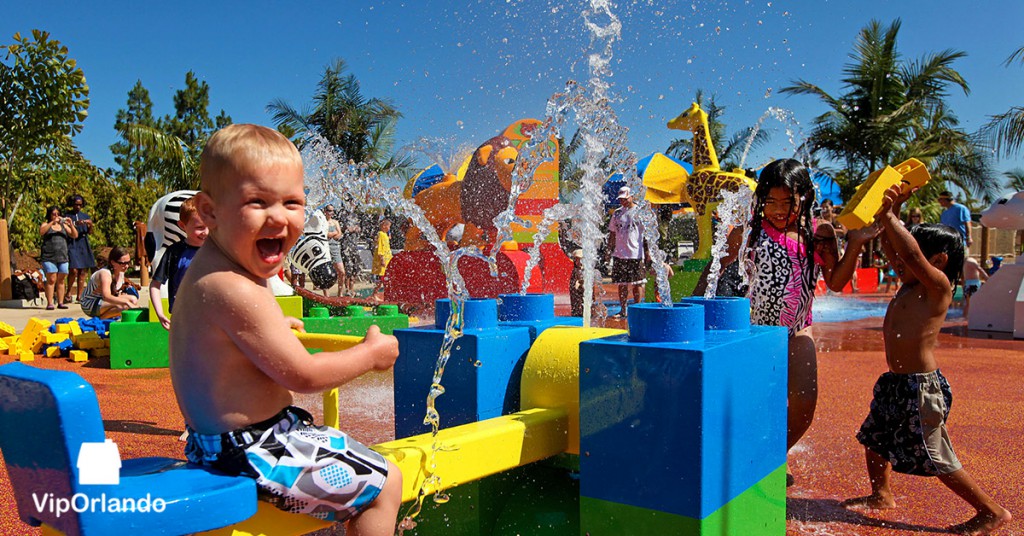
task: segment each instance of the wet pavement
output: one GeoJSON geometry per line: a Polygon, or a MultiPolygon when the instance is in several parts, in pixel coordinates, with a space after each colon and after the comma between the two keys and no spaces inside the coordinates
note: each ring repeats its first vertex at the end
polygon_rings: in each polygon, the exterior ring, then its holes
{"type": "MultiPolygon", "coordinates": [[[[815,420],[809,432],[790,454],[789,464],[797,482],[789,490],[787,535],[897,535],[945,532],[945,527],[971,518],[973,510],[935,479],[894,474],[897,509],[881,512],[855,513],[838,506],[843,499],[865,495],[869,491],[862,448],[853,437],[868,410],[873,383],[886,369],[879,316],[837,323],[815,323],[819,365],[819,403],[815,420]]],[[[1024,469],[1022,465],[1024,422],[1024,341],[967,337],[965,320],[955,318],[947,321],[940,338],[936,356],[953,389],[954,397],[948,428],[959,459],[983,488],[1018,517],[994,534],[1024,534],[1024,469]]],[[[78,365],[63,359],[36,359],[35,366],[78,372],[95,387],[108,437],[118,443],[122,458],[149,456],[184,457],[178,437],[183,428],[166,370],[110,370],[104,359],[78,365]]],[[[341,390],[341,416],[344,429],[360,440],[371,444],[392,439],[393,404],[390,396],[391,374],[375,372],[345,386],[341,390]]],[[[40,533],[18,520],[12,492],[5,468],[0,467],[0,536],[40,533]]],[[[296,403],[319,410],[319,396],[300,396],[296,403]]],[[[0,318],[22,329],[25,323],[0,310],[0,318]]],[[[873,294],[859,299],[883,303],[889,298],[873,294]]],[[[568,304],[560,299],[559,311],[562,315],[568,304]]],[[[12,360],[0,355],[0,365],[12,360]]]]}

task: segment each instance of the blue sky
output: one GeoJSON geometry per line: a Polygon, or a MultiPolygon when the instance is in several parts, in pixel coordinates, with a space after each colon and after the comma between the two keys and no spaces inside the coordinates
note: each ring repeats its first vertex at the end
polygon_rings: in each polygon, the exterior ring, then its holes
{"type": "MultiPolygon", "coordinates": [[[[362,83],[365,95],[389,98],[405,113],[397,134],[402,145],[429,135],[477,145],[520,117],[541,117],[548,97],[563,87],[567,79],[586,80],[589,39],[581,14],[588,2],[497,0],[466,2],[419,1],[247,2],[74,3],[25,1],[6,4],[0,23],[0,43],[9,43],[14,32],[42,28],[64,43],[85,72],[91,91],[89,117],[75,142],[97,166],[113,166],[108,146],[118,139],[113,129],[115,111],[125,106],[128,91],[138,79],[150,90],[156,116],[173,112],[172,96],[190,69],[211,86],[211,117],[223,108],[236,122],[271,123],[265,105],[278,97],[299,108],[307,104],[327,63],[340,56],[362,83]]],[[[800,2],[776,0],[768,1],[652,0],[617,4],[613,9],[622,22],[622,37],[614,46],[612,86],[621,123],[629,127],[631,148],[640,156],[665,148],[678,132],[665,129],[665,123],[688,106],[699,87],[727,108],[725,122],[733,128],[754,124],[770,105],[790,109],[804,128],[824,109],[813,97],[779,95],[779,89],[801,78],[818,84],[833,94],[840,93],[841,72],[859,30],[871,19],[903,21],[898,45],[904,57],[913,59],[946,49],[964,50],[969,56],[955,64],[971,85],[969,97],[957,91],[949,98],[965,129],[974,130],[990,116],[1024,103],[1024,65],[1003,66],[1005,58],[1024,43],[1018,28],[1024,17],[1024,2],[980,0],[968,4],[943,0],[890,2],[881,0],[800,2]]],[[[764,127],[775,131],[772,144],[747,160],[750,166],[794,151],[777,121],[768,120],[764,127]]],[[[1024,159],[999,160],[998,171],[1024,165],[1024,159]]]]}

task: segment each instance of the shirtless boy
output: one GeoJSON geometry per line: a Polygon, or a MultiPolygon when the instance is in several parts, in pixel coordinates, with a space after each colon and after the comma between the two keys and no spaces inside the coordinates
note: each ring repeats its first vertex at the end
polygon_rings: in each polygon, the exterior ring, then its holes
{"type": "Polygon", "coordinates": [[[891,471],[922,476],[937,476],[941,482],[976,509],[977,513],[971,520],[948,528],[952,532],[973,535],[988,534],[1012,519],[1011,513],[993,501],[964,469],[954,453],[945,425],[952,400],[949,384],[941,373],[933,350],[952,298],[952,289],[960,274],[964,256],[963,241],[956,230],[941,224],[921,224],[908,231],[898,220],[901,205],[914,191],[902,192],[898,185],[888,189],[878,220],[883,228],[882,246],[903,284],[889,305],[883,324],[883,331],[888,369],[876,383],[870,411],[856,437],[865,447],[868,474],[872,491],[870,495],[845,501],[844,506],[854,509],[883,509],[896,507],[890,485],[891,471]]]}
{"type": "Polygon", "coordinates": [[[309,355],[290,330],[302,327],[298,319],[285,319],[266,282],[276,274],[304,228],[305,208],[302,159],[293,144],[279,133],[263,126],[235,124],[218,131],[208,142],[200,161],[201,192],[195,197],[198,210],[209,229],[207,244],[196,253],[178,292],[170,335],[170,372],[176,396],[190,434],[185,448],[187,459],[233,474],[244,474],[256,479],[261,498],[282,509],[337,521],[349,520],[349,535],[393,534],[401,498],[402,478],[398,468],[375,452],[331,428],[312,426],[310,414],[292,406],[292,392],[312,393],[339,386],[368,371],[390,369],[399,354],[397,340],[371,327],[362,343],[346,351],[309,355]]]}

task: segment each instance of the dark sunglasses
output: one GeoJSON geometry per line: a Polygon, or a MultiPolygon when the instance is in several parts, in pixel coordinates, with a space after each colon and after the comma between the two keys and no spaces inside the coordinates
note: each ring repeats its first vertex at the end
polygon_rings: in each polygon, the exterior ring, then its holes
{"type": "Polygon", "coordinates": [[[129,260],[125,261],[113,260],[110,261],[113,263],[115,263],[121,266],[128,266],[131,262],[130,258],[129,260]]]}

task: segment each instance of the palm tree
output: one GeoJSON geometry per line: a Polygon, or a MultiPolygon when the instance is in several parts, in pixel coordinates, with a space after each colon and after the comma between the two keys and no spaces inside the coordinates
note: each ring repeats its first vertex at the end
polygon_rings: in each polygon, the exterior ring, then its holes
{"type": "MultiPolygon", "coordinates": [[[[1016,106],[1006,112],[992,117],[989,122],[980,131],[980,135],[991,143],[997,154],[1001,154],[1005,156],[1010,156],[1018,152],[1024,142],[1024,107],[1016,106]]],[[[1018,59],[1024,65],[1024,46],[1012,53],[1003,64],[1008,66],[1018,59]]]]}
{"type": "Polygon", "coordinates": [[[816,96],[830,109],[815,119],[809,142],[813,150],[845,163],[847,182],[844,186],[844,195],[848,194],[874,170],[909,157],[919,158],[927,164],[937,179],[935,188],[947,179],[971,196],[981,197],[998,187],[990,178],[990,163],[983,148],[960,129],[956,118],[944,104],[950,88],[958,88],[969,95],[968,82],[952,67],[955,61],[966,56],[964,52],[948,49],[910,62],[903,60],[897,50],[897,38],[901,24],[899,18],[885,27],[875,19],[861,30],[849,63],[843,68],[845,94],[833,96],[815,84],[802,80],[780,91],[787,94],[816,96]]]}
{"type": "MultiPolygon", "coordinates": [[[[708,116],[708,128],[711,141],[719,160],[721,169],[726,170],[738,168],[749,140],[751,149],[755,149],[764,145],[769,141],[770,135],[768,131],[761,129],[755,131],[755,127],[746,127],[737,131],[726,140],[726,124],[720,120],[725,113],[726,107],[717,104],[714,96],[710,96],[706,105],[703,90],[697,89],[695,96],[695,101],[708,116]]],[[[674,139],[666,149],[665,154],[679,160],[692,161],[692,137],[674,139]]]]}
{"type": "Polygon", "coordinates": [[[1004,172],[1004,176],[1006,177],[1007,181],[1005,185],[1005,188],[1015,192],[1024,191],[1024,169],[1020,168],[1015,168],[1011,170],[1004,172]]]}
{"type": "Polygon", "coordinates": [[[413,160],[409,155],[398,155],[394,149],[396,122],[403,116],[392,103],[384,99],[364,97],[356,75],[346,74],[347,66],[343,59],[338,58],[327,66],[314,94],[312,108],[300,112],[281,99],[276,99],[267,105],[267,110],[273,114],[273,120],[279,129],[290,129],[299,135],[318,134],[339,150],[344,158],[368,165],[372,171],[393,173],[406,175],[412,170],[413,160]]]}
{"type": "Polygon", "coordinates": [[[161,177],[161,181],[169,191],[185,189],[198,189],[199,185],[198,162],[191,155],[195,153],[185,141],[172,134],[167,133],[156,127],[133,123],[128,123],[118,127],[118,131],[131,146],[144,149],[151,156],[163,160],[169,168],[174,170],[173,175],[161,177]]]}

